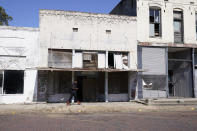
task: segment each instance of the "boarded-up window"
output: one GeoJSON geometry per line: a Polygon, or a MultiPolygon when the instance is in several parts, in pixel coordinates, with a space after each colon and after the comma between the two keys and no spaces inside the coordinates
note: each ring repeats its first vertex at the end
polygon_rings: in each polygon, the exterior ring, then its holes
{"type": "Polygon", "coordinates": [[[115,54],[114,58],[115,60],[115,68],[118,69],[122,69],[123,67],[123,65],[122,54],[115,54]]]}
{"type": "Polygon", "coordinates": [[[49,67],[62,68],[71,68],[72,66],[72,53],[71,51],[57,50],[49,50],[48,59],[48,65],[49,67]]]}
{"type": "Polygon", "coordinates": [[[106,58],[105,57],[105,53],[98,53],[98,68],[105,68],[105,62],[106,58]]]}
{"type": "Polygon", "coordinates": [[[83,67],[86,68],[97,68],[98,62],[98,57],[97,53],[83,53],[83,67]]]}
{"type": "Polygon", "coordinates": [[[75,52],[74,56],[74,60],[73,58],[74,62],[73,62],[74,66],[73,64],[74,68],[82,68],[83,66],[83,62],[82,58],[83,60],[82,56],[83,58],[82,52],[75,52]]]}

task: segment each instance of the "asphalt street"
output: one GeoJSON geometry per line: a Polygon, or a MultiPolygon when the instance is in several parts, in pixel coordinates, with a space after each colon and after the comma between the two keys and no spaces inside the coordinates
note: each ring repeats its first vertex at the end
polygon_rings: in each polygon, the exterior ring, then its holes
{"type": "Polygon", "coordinates": [[[96,114],[75,114],[53,113],[42,114],[40,113],[25,113],[15,114],[15,113],[0,115],[0,131],[133,131],[131,130],[140,131],[197,131],[197,111],[179,112],[142,112],[138,112],[126,113],[114,113],[104,114],[100,113],[96,114]]]}

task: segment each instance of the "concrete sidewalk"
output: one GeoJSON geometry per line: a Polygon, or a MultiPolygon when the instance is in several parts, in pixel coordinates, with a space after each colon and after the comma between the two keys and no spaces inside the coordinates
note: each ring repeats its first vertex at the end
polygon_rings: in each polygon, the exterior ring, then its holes
{"type": "Polygon", "coordinates": [[[161,98],[159,99],[147,99],[136,101],[136,102],[147,105],[152,106],[193,106],[197,105],[197,98],[161,98]]]}
{"type": "Polygon", "coordinates": [[[70,106],[68,106],[64,103],[55,104],[45,103],[24,104],[0,105],[0,114],[4,114],[27,113],[63,113],[67,114],[84,113],[113,113],[118,112],[122,113],[137,112],[148,112],[152,111],[156,112],[163,111],[197,111],[197,105],[189,106],[148,106],[141,104],[140,104],[133,102],[115,102],[113,103],[82,103],[81,105],[73,104],[70,106]]]}

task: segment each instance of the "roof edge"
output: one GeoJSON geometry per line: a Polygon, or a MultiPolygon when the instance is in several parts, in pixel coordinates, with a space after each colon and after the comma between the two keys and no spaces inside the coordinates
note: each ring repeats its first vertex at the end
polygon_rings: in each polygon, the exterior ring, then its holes
{"type": "Polygon", "coordinates": [[[56,10],[55,10],[41,9],[39,11],[40,14],[47,14],[62,15],[74,15],[85,16],[83,17],[87,16],[102,17],[107,17],[111,18],[109,17],[116,19],[116,18],[119,19],[129,19],[135,21],[137,20],[137,17],[133,16],[119,15],[110,14],[94,13],[85,12],[73,11],[56,10]]]}
{"type": "Polygon", "coordinates": [[[23,27],[9,26],[0,26],[0,29],[6,29],[15,30],[19,30],[32,31],[39,31],[39,28],[27,27],[23,27]]]}

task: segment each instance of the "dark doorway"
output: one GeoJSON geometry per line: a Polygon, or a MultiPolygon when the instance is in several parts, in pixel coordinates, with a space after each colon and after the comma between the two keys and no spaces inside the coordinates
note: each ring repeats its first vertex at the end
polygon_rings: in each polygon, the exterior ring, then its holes
{"type": "Polygon", "coordinates": [[[78,86],[77,84],[78,88],[77,94],[78,100],[82,102],[83,100],[83,87],[82,89],[83,85],[83,79],[84,77],[83,76],[79,76],[78,78],[77,76],[78,86]]]}
{"type": "Polygon", "coordinates": [[[168,72],[168,80],[169,92],[169,96],[173,97],[174,95],[174,87],[173,76],[173,72],[174,71],[170,70],[168,72]]]}
{"type": "Polygon", "coordinates": [[[193,97],[193,93],[192,74],[192,64],[191,49],[187,48],[169,48],[168,51],[168,69],[169,95],[173,97],[188,98],[193,97]]]}
{"type": "Polygon", "coordinates": [[[103,101],[104,91],[104,73],[98,72],[77,72],[75,75],[75,79],[77,79],[78,83],[78,87],[79,89],[77,95],[78,95],[78,99],[82,102],[96,102],[103,101]]]}

